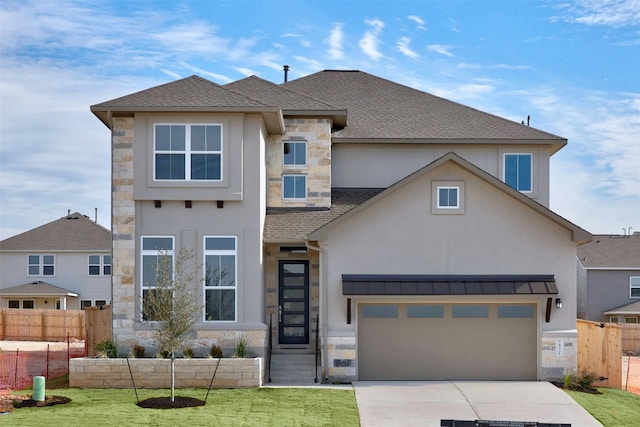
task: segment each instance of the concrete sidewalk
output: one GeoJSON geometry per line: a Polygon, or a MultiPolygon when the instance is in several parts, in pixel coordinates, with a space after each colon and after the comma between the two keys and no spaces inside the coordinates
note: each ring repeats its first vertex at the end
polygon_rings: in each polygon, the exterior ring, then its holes
{"type": "Polygon", "coordinates": [[[574,427],[601,427],[602,425],[562,390],[547,382],[474,382],[470,381],[408,382],[382,381],[378,382],[353,382],[362,427],[389,426],[407,426],[440,427],[440,419],[514,421],[532,421],[552,423],[569,423],[574,427]]]}

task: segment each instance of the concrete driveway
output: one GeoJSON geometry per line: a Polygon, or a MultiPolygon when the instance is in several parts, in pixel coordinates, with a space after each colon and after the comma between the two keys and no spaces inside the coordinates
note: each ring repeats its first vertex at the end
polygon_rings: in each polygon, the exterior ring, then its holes
{"type": "Polygon", "coordinates": [[[518,421],[533,421],[551,423],[569,423],[575,427],[592,427],[603,426],[562,390],[547,382],[474,382],[470,381],[414,382],[374,381],[374,382],[353,382],[362,427],[389,426],[402,426],[441,427],[440,419],[471,420],[518,421]]]}

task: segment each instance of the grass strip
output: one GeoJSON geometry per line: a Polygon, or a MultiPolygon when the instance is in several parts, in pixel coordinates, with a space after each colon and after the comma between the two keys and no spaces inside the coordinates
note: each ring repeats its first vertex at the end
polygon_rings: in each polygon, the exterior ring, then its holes
{"type": "Polygon", "coordinates": [[[606,427],[619,427],[640,426],[640,396],[622,390],[603,388],[599,389],[603,394],[594,394],[571,391],[566,392],[599,421],[606,427]]]}
{"type": "MultiPolygon", "coordinates": [[[[238,426],[360,426],[354,390],[304,388],[212,389],[205,406],[179,409],[144,409],[137,406],[134,391],[127,389],[84,389],[68,388],[64,389],[47,390],[46,394],[65,396],[72,399],[71,403],[41,408],[20,408],[7,415],[1,416],[0,423],[15,426],[51,427],[62,426],[86,426],[94,421],[111,425],[173,426],[178,425],[194,426],[203,425],[238,426]]],[[[175,395],[203,399],[206,393],[205,389],[179,389],[175,395]]],[[[138,390],[141,400],[152,397],[170,396],[170,390],[138,390]]]]}

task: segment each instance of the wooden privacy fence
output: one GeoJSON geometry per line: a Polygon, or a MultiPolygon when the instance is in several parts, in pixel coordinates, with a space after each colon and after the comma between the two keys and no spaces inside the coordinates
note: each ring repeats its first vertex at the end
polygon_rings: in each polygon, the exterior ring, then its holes
{"type": "Polygon", "coordinates": [[[96,345],[102,342],[112,339],[112,310],[110,305],[106,306],[92,307],[85,309],[85,319],[86,335],[85,346],[88,356],[96,356],[96,345]]]}
{"type": "Polygon", "coordinates": [[[69,338],[84,339],[85,331],[85,313],[81,310],[23,309],[4,309],[0,310],[0,339],[5,340],[28,341],[63,341],[69,338]]]}
{"type": "Polygon", "coordinates": [[[585,371],[588,373],[596,373],[598,376],[607,377],[606,380],[596,382],[594,385],[599,387],[622,388],[622,374],[621,370],[622,358],[622,327],[617,324],[594,322],[578,319],[577,323],[578,337],[578,375],[585,371]]]}
{"type": "Polygon", "coordinates": [[[625,323],[621,325],[623,329],[622,334],[622,351],[636,352],[640,351],[640,324],[635,324],[625,323]]]}

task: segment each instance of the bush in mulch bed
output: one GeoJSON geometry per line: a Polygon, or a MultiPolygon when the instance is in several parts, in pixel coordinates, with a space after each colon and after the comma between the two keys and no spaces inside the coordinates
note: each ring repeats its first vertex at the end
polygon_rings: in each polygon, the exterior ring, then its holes
{"type": "Polygon", "coordinates": [[[142,408],[161,409],[165,409],[180,408],[204,406],[205,402],[199,399],[189,397],[185,397],[175,396],[172,402],[170,397],[163,397],[149,398],[139,402],[137,405],[142,408]]]}
{"type": "Polygon", "coordinates": [[[607,378],[599,376],[596,372],[591,372],[583,371],[581,375],[577,378],[569,375],[566,376],[564,382],[552,382],[555,386],[568,390],[593,394],[601,394],[603,393],[593,386],[593,382],[600,381],[607,379],[607,378]]]}

